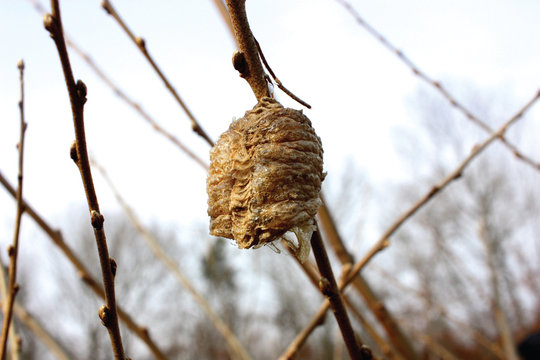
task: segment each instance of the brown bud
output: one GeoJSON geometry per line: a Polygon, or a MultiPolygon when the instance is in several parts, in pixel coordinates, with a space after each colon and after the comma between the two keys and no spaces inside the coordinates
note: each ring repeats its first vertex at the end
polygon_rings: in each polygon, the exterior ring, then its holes
{"type": "MultiPolygon", "coordinates": [[[[208,213],[210,217],[210,231],[212,235],[234,239],[240,248],[257,247],[281,238],[286,232],[291,231],[297,235],[299,248],[306,247],[314,227],[313,219],[321,204],[320,195],[321,183],[324,179],[321,141],[312,127],[309,119],[300,111],[284,107],[272,98],[263,98],[253,109],[247,112],[244,117],[234,121],[229,128],[219,139],[211,151],[211,162],[207,181],[208,203],[208,213]]],[[[306,253],[298,257],[305,259],[309,253],[309,246],[306,253]]]]}

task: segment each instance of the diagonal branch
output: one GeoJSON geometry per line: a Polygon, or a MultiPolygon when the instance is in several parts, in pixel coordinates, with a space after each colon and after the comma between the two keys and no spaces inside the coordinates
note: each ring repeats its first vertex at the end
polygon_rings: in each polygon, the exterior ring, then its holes
{"type": "MultiPolygon", "coordinates": [[[[483,121],[477,117],[453,96],[449,92],[440,82],[433,79],[412,62],[402,51],[395,46],[385,37],[362,18],[358,12],[354,9],[350,3],[345,0],[335,0],[339,3],[351,14],[357,22],[362,27],[400,60],[419,78],[439,92],[450,104],[464,115],[472,122],[487,133],[489,134],[495,131],[483,121]]],[[[540,170],[540,163],[523,154],[516,146],[511,143],[503,135],[498,138],[514,155],[514,156],[537,170],[540,170]]]]}
{"type": "Polygon", "coordinates": [[[115,293],[113,267],[116,268],[114,261],[109,255],[106,238],[103,226],[104,218],[100,212],[99,205],[93,182],[87,151],[84,123],[84,105],[86,101],[86,85],[80,80],[75,83],[66,47],[63,31],[59,4],[59,0],[51,0],[52,14],[44,15],[44,26],[49,32],[54,41],[58,51],[69,95],[73,117],[73,121],[76,139],[71,148],[71,156],[79,170],[84,187],[98,251],[103,279],[106,305],[102,306],[98,312],[103,324],[107,328],[111,342],[115,359],[124,360],[124,351],[118,321],[115,293]]]}
{"type": "Polygon", "coordinates": [[[189,118],[191,122],[192,130],[200,136],[211,146],[213,146],[213,142],[201,126],[173,86],[151,56],[146,47],[146,44],[143,38],[139,36],[136,37],[126,24],[112,5],[110,1],[106,0],[103,0],[101,4],[102,8],[110,15],[111,15],[120,26],[124,30],[128,36],[135,44],[147,60],[163,82],[166,87],[189,118]]]}
{"type": "Polygon", "coordinates": [[[399,218],[386,230],[377,242],[365,256],[361,260],[356,263],[351,271],[347,284],[351,282],[352,280],[373,257],[389,245],[389,238],[411,217],[437,194],[445,188],[452,182],[458,179],[462,176],[463,172],[468,165],[491,144],[505,134],[506,130],[515,123],[537,102],[540,97],[540,91],[538,91],[520,110],[496,131],[492,132],[490,136],[481,143],[475,146],[467,157],[458,165],[456,169],[449,174],[438,184],[432,187],[430,191],[399,218]]]}
{"type": "Polygon", "coordinates": [[[24,110],[24,63],[21,59],[18,64],[20,79],[20,99],[18,104],[20,112],[20,136],[18,144],[19,159],[18,160],[18,185],[16,193],[16,212],[14,233],[12,245],[8,248],[9,261],[7,295],[7,300],[4,305],[4,317],[0,341],[0,358],[4,360],[6,356],[7,344],[8,336],[13,313],[13,307],[19,287],[17,283],[17,266],[19,243],[19,238],[22,216],[24,209],[23,199],[22,195],[23,191],[23,171],[24,143],[25,133],[27,125],[25,121],[24,110]]]}

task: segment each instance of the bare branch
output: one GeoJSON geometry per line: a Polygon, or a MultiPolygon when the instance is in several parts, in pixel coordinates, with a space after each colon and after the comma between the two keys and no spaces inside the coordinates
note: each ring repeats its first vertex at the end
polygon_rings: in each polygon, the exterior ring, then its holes
{"type": "MultiPolygon", "coordinates": [[[[448,91],[440,82],[431,78],[416,65],[399,49],[389,42],[390,41],[363,19],[357,11],[345,0],[335,0],[339,3],[352,15],[357,22],[362,27],[392,53],[410,69],[414,75],[418,77],[439,92],[448,102],[452,106],[462,113],[468,119],[488,134],[495,131],[483,121],[477,117],[453,96],[448,91]]],[[[514,156],[537,170],[540,170],[540,163],[523,154],[516,146],[511,143],[502,135],[499,139],[514,155],[514,156]]]]}
{"type": "Polygon", "coordinates": [[[266,68],[269,72],[275,82],[276,82],[277,86],[289,96],[296,101],[302,105],[310,109],[311,109],[311,105],[310,105],[298,97],[286,88],[277,77],[270,67],[266,60],[266,59],[263,53],[260,45],[254,36],[253,38],[257,47],[258,52],[263,63],[266,68]]]}
{"type": "Polygon", "coordinates": [[[9,261],[7,293],[7,300],[4,305],[4,317],[0,341],[0,358],[4,360],[6,356],[7,342],[9,335],[9,331],[13,313],[13,306],[19,287],[17,283],[17,266],[19,243],[19,238],[21,225],[22,215],[24,211],[23,196],[23,171],[24,145],[25,133],[27,125],[25,121],[24,110],[24,64],[23,60],[19,60],[18,65],[20,80],[20,99],[18,104],[20,112],[20,135],[18,145],[19,158],[18,163],[18,185],[16,193],[16,214],[13,241],[8,249],[9,261]]]}
{"type": "Polygon", "coordinates": [[[145,41],[142,37],[138,36],[136,37],[126,24],[112,5],[110,1],[104,0],[101,4],[102,8],[110,15],[112,16],[138,48],[147,60],[163,82],[166,87],[189,118],[191,122],[192,130],[200,136],[211,146],[213,146],[213,142],[200,125],[193,114],[181,98],[170,82],[151,56],[147,49],[145,41]]]}
{"type": "Polygon", "coordinates": [[[258,101],[265,97],[270,97],[270,92],[266,81],[265,74],[259,56],[256,44],[249,25],[245,8],[245,0],[228,0],[226,1],[231,21],[234,31],[234,35],[240,50],[233,55],[233,64],[243,77],[249,84],[258,101]],[[238,66],[242,63],[242,67],[238,66]]]}
{"type": "Polygon", "coordinates": [[[99,205],[93,182],[88,156],[86,143],[84,123],[84,105],[86,101],[86,86],[80,79],[75,83],[66,47],[63,31],[59,4],[59,0],[51,0],[52,14],[44,15],[44,25],[51,35],[56,45],[61,63],[70,100],[76,139],[71,150],[71,156],[79,170],[84,187],[99,255],[105,293],[105,305],[100,308],[99,314],[103,324],[107,328],[111,342],[115,359],[125,360],[124,351],[118,321],[115,293],[114,276],[111,265],[113,261],[109,256],[105,232],[103,227],[104,217],[100,212],[99,205]]]}
{"type": "Polygon", "coordinates": [[[372,357],[368,355],[366,356],[362,353],[358,344],[339,291],[326,251],[318,230],[313,232],[311,240],[312,249],[318,266],[321,277],[319,281],[319,287],[321,291],[328,299],[339,326],[351,359],[371,359],[372,357]]]}
{"type": "Polygon", "coordinates": [[[355,275],[359,273],[366,264],[378,253],[389,245],[389,238],[411,217],[421,208],[426,204],[437,194],[445,188],[452,182],[460,178],[463,172],[468,165],[492,143],[497,139],[504,135],[507,129],[514,124],[535,104],[540,97],[540,91],[538,91],[520,110],[497,130],[492,133],[488,138],[481,143],[473,147],[469,155],[458,165],[456,169],[449,174],[438,184],[432,187],[430,191],[399,218],[386,230],[378,241],[364,257],[355,264],[350,274],[347,284],[351,282],[355,275]]]}

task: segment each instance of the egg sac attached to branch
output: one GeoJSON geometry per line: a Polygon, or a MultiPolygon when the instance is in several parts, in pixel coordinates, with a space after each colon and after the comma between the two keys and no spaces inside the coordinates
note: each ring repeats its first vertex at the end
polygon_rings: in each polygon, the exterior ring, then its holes
{"type": "Polygon", "coordinates": [[[272,98],[264,98],[251,110],[246,112],[244,117],[233,121],[228,130],[222,134],[210,153],[211,162],[207,181],[208,203],[208,213],[210,217],[210,234],[217,236],[234,239],[240,248],[257,247],[281,238],[288,231],[294,232],[298,239],[298,247],[293,247],[299,257],[305,259],[309,253],[309,242],[314,226],[314,218],[321,204],[320,195],[321,183],[324,178],[321,142],[311,125],[311,121],[300,111],[284,107],[272,98]]]}

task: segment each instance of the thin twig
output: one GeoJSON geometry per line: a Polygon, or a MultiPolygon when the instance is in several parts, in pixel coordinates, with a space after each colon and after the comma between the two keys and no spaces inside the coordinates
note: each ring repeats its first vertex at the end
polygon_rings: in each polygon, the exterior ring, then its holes
{"type": "MultiPolygon", "coordinates": [[[[82,262],[64,240],[62,233],[58,230],[53,229],[33,208],[27,201],[23,199],[24,210],[48,236],[51,241],[55,244],[72,264],[75,268],[78,276],[95,294],[104,299],[105,296],[103,288],[97,280],[91,275],[82,262]]],[[[119,306],[117,308],[119,317],[131,331],[147,345],[156,359],[163,360],[167,358],[164,354],[158,347],[151,337],[148,328],[137,324],[128,313],[119,306]]],[[[0,172],[0,183],[14,199],[16,195],[16,191],[12,185],[8,182],[4,175],[0,172]]]]}
{"type": "MultiPolygon", "coordinates": [[[[385,37],[362,18],[358,12],[354,9],[352,5],[345,0],[335,0],[339,3],[351,14],[357,22],[362,27],[400,60],[419,78],[438,91],[452,106],[462,113],[468,119],[484,131],[489,134],[495,131],[483,121],[478,118],[453,96],[448,91],[440,82],[431,78],[416,65],[399,49],[395,46],[385,37]]],[[[515,157],[536,169],[540,171],[540,163],[523,154],[518,148],[507,140],[504,136],[500,136],[499,140],[513,153],[515,157]]]]}
{"type": "Polygon", "coordinates": [[[142,53],[163,82],[166,87],[189,118],[191,122],[192,130],[200,136],[211,146],[213,146],[213,142],[201,126],[173,86],[172,85],[163,72],[158,66],[150,54],[147,49],[145,40],[139,36],[136,37],[126,24],[112,5],[110,1],[106,0],[101,2],[102,8],[110,15],[111,15],[137,47],[142,53]]]}
{"type": "Polygon", "coordinates": [[[249,84],[256,98],[259,102],[263,97],[269,97],[270,93],[255,41],[250,28],[245,8],[245,0],[226,0],[227,5],[236,41],[239,47],[239,52],[236,52],[233,58],[233,63],[242,76],[249,84]]]}
{"type": "Polygon", "coordinates": [[[80,80],[75,83],[67,51],[64,37],[59,4],[59,0],[51,0],[52,14],[45,15],[44,20],[45,28],[50,32],[58,51],[69,95],[73,117],[73,121],[76,139],[71,150],[71,156],[78,168],[83,182],[92,224],[98,250],[105,293],[105,305],[100,308],[99,315],[109,334],[115,359],[125,360],[124,351],[118,321],[115,293],[113,265],[114,260],[109,255],[105,232],[103,226],[104,218],[100,211],[97,196],[95,191],[88,157],[85,134],[84,121],[84,105],[86,101],[86,94],[87,90],[85,84],[80,80]]]}
{"type": "Polygon", "coordinates": [[[253,37],[259,54],[262,61],[265,67],[268,71],[273,79],[276,83],[279,88],[289,96],[296,101],[309,109],[311,109],[311,105],[310,105],[298,97],[285,87],[282,83],[277,77],[270,67],[262,51],[261,47],[259,43],[256,39],[257,38],[253,37]]]}
{"type": "MultiPolygon", "coordinates": [[[[393,347],[404,357],[409,360],[418,359],[418,356],[412,345],[410,340],[405,334],[388,310],[384,304],[375,293],[365,278],[359,273],[353,281],[353,285],[363,298],[365,303],[375,316],[379,322],[384,328],[393,347]]],[[[331,214],[327,206],[324,196],[321,194],[322,205],[318,212],[318,216],[320,221],[320,226],[327,237],[328,241],[342,264],[354,264],[354,257],[348,252],[331,214]]]]}
{"type": "MultiPolygon", "coordinates": [[[[21,339],[14,322],[12,321],[10,325],[9,336],[11,360],[16,360],[20,359],[21,347],[21,339]]],[[[8,294],[8,284],[7,286],[8,277],[6,271],[7,269],[2,262],[0,257],[0,290],[2,301],[1,307],[4,308],[4,306],[7,302],[8,294]]],[[[17,301],[15,301],[14,306],[14,310],[16,317],[17,313],[16,309],[17,305],[17,301]]]]}
{"type": "Polygon", "coordinates": [[[127,203],[121,195],[110,179],[104,168],[93,159],[91,159],[92,165],[99,171],[113,193],[116,199],[121,206],[135,228],[143,237],[157,259],[163,263],[174,275],[178,281],[190,294],[208,317],[218,331],[224,338],[235,355],[234,359],[249,360],[250,357],[233,332],[212,308],[206,300],[197,290],[190,280],[181,270],[177,263],[166,252],[155,237],[142,223],[137,216],[134,211],[127,203]]]}
{"type": "MultiPolygon", "coordinates": [[[[364,257],[354,265],[345,282],[339,286],[340,292],[353,281],[356,276],[373,257],[389,245],[389,238],[413,215],[451,182],[459,178],[467,166],[489,145],[495,140],[505,133],[505,131],[519,119],[531,108],[540,97],[540,91],[538,91],[532,99],[526,104],[511,118],[500,128],[494,132],[482,143],[474,147],[468,157],[463,160],[464,161],[440,183],[436,185],[422,198],[394,222],[384,233],[378,241],[364,257]]],[[[284,353],[282,359],[288,359],[288,354],[296,352],[306,340],[319,323],[321,322],[329,307],[328,301],[324,301],[316,313],[312,318],[309,323],[296,337],[284,353]]]]}
{"type": "Polygon", "coordinates": [[[25,121],[24,110],[24,64],[23,60],[19,60],[18,65],[20,80],[20,99],[18,104],[20,112],[20,135],[18,145],[18,151],[19,155],[18,164],[18,185],[16,193],[16,212],[14,233],[12,245],[8,248],[9,261],[7,296],[7,300],[4,306],[4,317],[0,341],[0,358],[4,360],[6,355],[7,343],[9,335],[9,331],[13,313],[13,306],[19,287],[17,283],[17,266],[19,243],[19,237],[21,225],[22,215],[24,211],[23,196],[23,172],[24,142],[25,134],[27,125],[25,121]]]}
{"type": "Polygon", "coordinates": [[[370,358],[362,355],[358,344],[339,291],[326,251],[318,230],[313,232],[311,239],[311,244],[316,261],[321,277],[319,281],[319,287],[322,293],[326,296],[329,301],[339,326],[351,359],[366,359],[370,358]]]}

